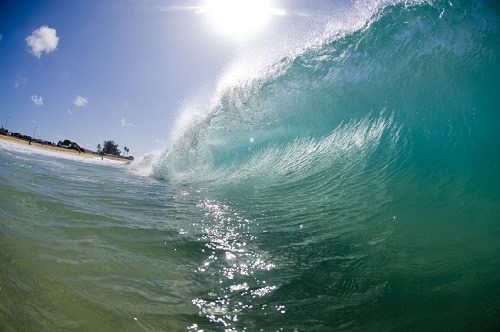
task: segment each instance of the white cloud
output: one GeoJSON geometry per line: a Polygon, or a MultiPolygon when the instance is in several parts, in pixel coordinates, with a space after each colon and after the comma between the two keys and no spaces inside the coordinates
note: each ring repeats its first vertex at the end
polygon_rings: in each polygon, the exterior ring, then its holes
{"type": "Polygon", "coordinates": [[[79,96],[79,95],[75,98],[74,103],[74,105],[77,107],[85,107],[88,103],[88,99],[85,97],[79,96]]]}
{"type": "Polygon", "coordinates": [[[73,113],[71,109],[68,109],[67,112],[68,114],[72,115],[73,113]]]}
{"type": "Polygon", "coordinates": [[[18,76],[17,80],[16,78],[15,87],[16,89],[22,86],[25,86],[27,84],[28,80],[26,77],[18,76]]]}
{"type": "Polygon", "coordinates": [[[39,58],[43,52],[47,54],[57,49],[59,38],[56,33],[56,30],[45,25],[35,30],[31,35],[26,38],[27,45],[29,46],[29,52],[35,56],[39,58]]]}
{"type": "Polygon", "coordinates": [[[34,105],[38,107],[43,106],[43,99],[42,97],[35,94],[31,96],[31,99],[34,105]]]}
{"type": "Polygon", "coordinates": [[[135,125],[133,123],[127,122],[125,118],[121,118],[120,122],[122,127],[135,127],[135,125]]]}

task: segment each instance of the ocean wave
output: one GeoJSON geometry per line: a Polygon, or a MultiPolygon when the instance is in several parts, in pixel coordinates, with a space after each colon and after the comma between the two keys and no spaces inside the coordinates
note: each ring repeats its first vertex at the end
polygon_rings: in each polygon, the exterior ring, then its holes
{"type": "Polygon", "coordinates": [[[362,160],[390,158],[397,170],[410,161],[423,167],[440,167],[448,165],[451,155],[476,154],[478,144],[493,150],[493,142],[500,142],[490,120],[495,118],[493,108],[498,105],[498,99],[492,96],[492,85],[498,83],[498,64],[496,60],[498,47],[498,12],[490,10],[494,5],[487,2],[470,2],[455,4],[447,1],[423,2],[380,2],[357,2],[349,24],[331,23],[320,43],[308,46],[267,67],[254,77],[228,86],[218,94],[210,108],[187,117],[172,144],[162,155],[153,172],[156,177],[190,181],[238,181],[250,178],[280,181],[282,177],[304,178],[322,168],[331,169],[338,157],[350,165],[355,165],[362,160]]]}

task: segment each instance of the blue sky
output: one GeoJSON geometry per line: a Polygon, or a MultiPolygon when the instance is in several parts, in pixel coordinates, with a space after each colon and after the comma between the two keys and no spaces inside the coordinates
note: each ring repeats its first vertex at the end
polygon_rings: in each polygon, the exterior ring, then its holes
{"type": "MultiPolygon", "coordinates": [[[[264,28],[239,39],[222,34],[203,10],[207,9],[205,1],[91,0],[67,0],[27,1],[19,0],[0,3],[0,122],[10,130],[56,142],[68,138],[87,148],[93,149],[105,140],[114,140],[121,147],[128,146],[131,154],[140,155],[155,149],[164,149],[168,143],[170,132],[179,114],[194,99],[207,101],[224,71],[235,59],[256,54],[269,54],[273,56],[322,31],[332,3],[327,1],[302,1],[272,2],[272,8],[281,10],[273,12],[264,28]]],[[[203,102],[197,102],[198,111],[203,111],[203,102]]]]}

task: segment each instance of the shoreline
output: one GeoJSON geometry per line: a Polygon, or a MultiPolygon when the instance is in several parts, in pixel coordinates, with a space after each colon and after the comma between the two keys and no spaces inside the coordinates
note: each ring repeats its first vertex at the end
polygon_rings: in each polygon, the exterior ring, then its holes
{"type": "MultiPolygon", "coordinates": [[[[65,155],[79,158],[78,157],[87,159],[100,160],[101,156],[97,154],[89,152],[79,152],[72,149],[68,149],[61,147],[41,144],[37,142],[31,141],[31,145],[28,141],[8,135],[0,135],[0,140],[10,143],[22,146],[24,148],[30,149],[34,151],[46,151],[53,152],[65,155]]],[[[131,163],[131,160],[126,159],[118,157],[104,155],[102,158],[108,160],[117,161],[122,163],[127,164],[131,163]]]]}

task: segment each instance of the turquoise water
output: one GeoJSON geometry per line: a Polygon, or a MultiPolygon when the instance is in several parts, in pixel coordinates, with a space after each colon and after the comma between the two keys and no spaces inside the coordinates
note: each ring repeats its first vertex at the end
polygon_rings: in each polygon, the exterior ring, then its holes
{"type": "Polygon", "coordinates": [[[158,161],[140,161],[130,166],[105,165],[0,149],[0,330],[5,331],[259,331],[387,331],[500,330],[500,114],[500,60],[500,8],[494,1],[438,2],[417,4],[396,4],[373,10],[362,24],[331,31],[322,42],[283,58],[253,79],[230,86],[222,92],[211,107],[190,118],[158,161]],[[144,165],[151,166],[151,176],[138,175],[144,165]]]}

